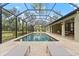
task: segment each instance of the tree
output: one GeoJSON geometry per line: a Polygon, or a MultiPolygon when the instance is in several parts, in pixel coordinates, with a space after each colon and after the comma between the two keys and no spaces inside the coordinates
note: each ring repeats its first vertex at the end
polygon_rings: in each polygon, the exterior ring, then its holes
{"type": "MultiPolygon", "coordinates": [[[[12,12],[10,13],[8,12],[4,10],[2,11],[3,15],[3,19],[2,22],[3,30],[9,31],[7,30],[11,31],[15,31],[16,27],[15,28],[16,24],[16,17],[13,15],[11,13],[15,14],[19,13],[19,11],[15,8],[13,8],[8,11],[12,12]]],[[[18,18],[17,22],[20,23],[19,19],[18,18]]],[[[17,26],[18,27],[21,25],[17,26]]]]}

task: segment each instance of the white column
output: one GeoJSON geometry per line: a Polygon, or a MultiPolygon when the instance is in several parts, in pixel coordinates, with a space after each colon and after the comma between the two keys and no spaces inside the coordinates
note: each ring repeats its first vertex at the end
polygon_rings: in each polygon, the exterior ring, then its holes
{"type": "Polygon", "coordinates": [[[46,32],[48,32],[48,25],[46,28],[46,32]]]}
{"type": "Polygon", "coordinates": [[[51,26],[51,34],[52,32],[52,24],[51,26]]]}
{"type": "Polygon", "coordinates": [[[65,22],[63,22],[62,25],[62,36],[65,36],[65,22]]]}
{"type": "Polygon", "coordinates": [[[78,10],[74,21],[74,39],[77,41],[79,41],[79,12],[78,10]]]}
{"type": "Polygon", "coordinates": [[[47,33],[48,30],[48,27],[45,28],[47,33]]]}
{"type": "Polygon", "coordinates": [[[50,33],[50,26],[48,26],[48,31],[46,31],[50,33]]]}
{"type": "Polygon", "coordinates": [[[51,27],[49,25],[49,34],[51,31],[51,27]]]}
{"type": "Polygon", "coordinates": [[[52,26],[50,26],[50,33],[52,33],[52,26]]]}

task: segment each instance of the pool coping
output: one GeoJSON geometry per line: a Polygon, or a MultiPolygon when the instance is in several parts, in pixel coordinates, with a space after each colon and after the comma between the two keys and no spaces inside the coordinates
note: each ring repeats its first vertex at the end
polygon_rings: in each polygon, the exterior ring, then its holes
{"type": "MultiPolygon", "coordinates": [[[[5,42],[4,42],[1,44],[0,45],[3,45],[10,42],[16,42],[16,40],[21,39],[26,36],[33,33],[44,33],[48,35],[46,32],[32,32],[27,34],[26,34],[18,37],[5,42]]],[[[31,41],[34,42],[38,42],[36,41],[31,41]]],[[[52,37],[53,36],[49,35],[50,36],[52,37]]],[[[20,40],[19,42],[21,42],[20,40]]],[[[55,38],[54,37],[54,39],[55,39],[55,38]]],[[[28,41],[27,40],[27,42],[28,42],[28,41]]],[[[42,42],[42,41],[41,40],[41,42],[42,42]]]]}
{"type": "MultiPolygon", "coordinates": [[[[36,33],[43,33],[54,39],[53,42],[55,40],[56,41],[60,41],[58,40],[45,32],[33,32],[28,34],[27,34],[19,37],[13,40],[16,42],[16,41],[23,42],[25,42],[21,40],[23,39],[22,38],[31,34],[36,33]]],[[[36,41],[25,41],[27,42],[38,42],[36,41]]],[[[45,42],[43,41],[38,41],[41,42],[45,42]]],[[[44,41],[47,42],[51,42],[49,41],[44,41]]],[[[52,42],[52,39],[51,40],[52,42]]]]}

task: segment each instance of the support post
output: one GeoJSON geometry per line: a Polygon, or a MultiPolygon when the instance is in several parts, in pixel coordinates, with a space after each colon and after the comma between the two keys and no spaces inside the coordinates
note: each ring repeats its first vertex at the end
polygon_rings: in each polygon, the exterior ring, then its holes
{"type": "Polygon", "coordinates": [[[15,29],[16,39],[17,37],[17,16],[16,18],[16,31],[15,29]]]}
{"type": "Polygon", "coordinates": [[[51,32],[51,25],[50,27],[50,34],[51,32]]]}
{"type": "Polygon", "coordinates": [[[26,35],[27,33],[27,21],[26,23],[26,35]]]}
{"type": "Polygon", "coordinates": [[[79,12],[78,10],[74,21],[74,37],[76,41],[79,41],[79,12]]]}
{"type": "Polygon", "coordinates": [[[52,34],[52,25],[50,26],[51,32],[52,34]]]}
{"type": "Polygon", "coordinates": [[[62,36],[65,36],[65,22],[63,22],[62,25],[62,36]]]}
{"type": "Polygon", "coordinates": [[[24,23],[22,20],[22,34],[24,34],[24,29],[23,31],[24,27],[23,29],[24,23]]]}
{"type": "Polygon", "coordinates": [[[2,43],[2,7],[0,7],[0,43],[2,43]]]}

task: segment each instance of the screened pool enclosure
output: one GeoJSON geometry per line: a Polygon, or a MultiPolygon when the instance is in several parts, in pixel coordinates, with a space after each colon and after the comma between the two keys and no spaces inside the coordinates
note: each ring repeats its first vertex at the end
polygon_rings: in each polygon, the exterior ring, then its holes
{"type": "Polygon", "coordinates": [[[25,34],[27,34],[33,32],[45,32],[46,30],[46,26],[47,26],[51,23],[66,15],[67,14],[76,9],[78,9],[79,4],[73,3],[0,3],[0,43],[7,41],[11,39],[16,38],[25,34]]]}

